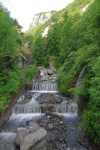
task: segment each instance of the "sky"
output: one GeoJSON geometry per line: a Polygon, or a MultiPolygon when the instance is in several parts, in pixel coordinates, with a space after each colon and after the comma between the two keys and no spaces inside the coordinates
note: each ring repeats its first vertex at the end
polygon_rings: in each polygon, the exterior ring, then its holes
{"type": "Polygon", "coordinates": [[[25,31],[27,30],[29,26],[32,21],[34,15],[41,12],[44,12],[52,10],[60,10],[62,9],[70,3],[74,1],[75,0],[0,0],[5,7],[9,10],[12,17],[16,19],[23,28],[22,30],[25,31]]]}

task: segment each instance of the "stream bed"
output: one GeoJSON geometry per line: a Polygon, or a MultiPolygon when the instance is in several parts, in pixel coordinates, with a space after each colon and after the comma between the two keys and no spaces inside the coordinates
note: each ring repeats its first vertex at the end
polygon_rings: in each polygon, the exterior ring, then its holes
{"type": "Polygon", "coordinates": [[[37,123],[39,127],[43,128],[47,131],[47,135],[41,140],[32,146],[31,146],[29,150],[39,150],[41,147],[41,150],[92,150],[92,149],[89,145],[88,140],[84,134],[81,130],[79,126],[79,123],[80,119],[77,113],[78,109],[78,107],[77,102],[61,95],[58,90],[57,86],[56,79],[57,78],[53,77],[49,80],[47,76],[47,80],[43,80],[33,81],[33,88],[31,91],[27,91],[21,95],[17,102],[13,107],[12,110],[12,114],[9,119],[2,128],[2,132],[0,134],[0,150],[23,150],[20,146],[16,146],[16,135],[19,131],[23,130],[23,131],[27,128],[30,123],[37,123]]]}

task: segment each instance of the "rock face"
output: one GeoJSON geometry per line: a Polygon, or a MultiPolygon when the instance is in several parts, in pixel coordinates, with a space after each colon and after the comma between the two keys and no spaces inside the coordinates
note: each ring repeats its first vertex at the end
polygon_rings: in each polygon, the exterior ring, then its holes
{"type": "Polygon", "coordinates": [[[35,15],[32,21],[31,25],[33,26],[37,26],[41,24],[43,24],[52,17],[52,15],[56,12],[54,11],[50,11],[48,12],[42,12],[35,15]]]}
{"type": "Polygon", "coordinates": [[[15,145],[20,147],[20,150],[27,150],[31,147],[35,145],[37,142],[42,140],[46,137],[47,133],[47,131],[43,128],[41,128],[36,122],[33,122],[29,123],[27,128],[23,130],[20,131],[16,134],[15,145]]]}

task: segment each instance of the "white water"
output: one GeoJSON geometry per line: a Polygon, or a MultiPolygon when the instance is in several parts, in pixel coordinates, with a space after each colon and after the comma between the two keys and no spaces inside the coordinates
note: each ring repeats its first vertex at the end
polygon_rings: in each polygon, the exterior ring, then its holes
{"type": "MultiPolygon", "coordinates": [[[[38,103],[36,100],[36,98],[40,96],[42,94],[38,93],[35,93],[32,97],[31,101],[29,101],[29,104],[36,103],[37,102],[38,103]]],[[[31,90],[31,92],[32,92],[32,91],[31,90]]]]}
{"type": "Polygon", "coordinates": [[[40,81],[42,82],[34,81],[33,84],[33,90],[31,91],[37,91],[46,92],[44,91],[49,92],[54,92],[52,91],[57,92],[58,91],[57,87],[57,83],[54,81],[53,80],[49,81],[48,80],[46,81],[40,81]]]}
{"type": "Polygon", "coordinates": [[[15,150],[14,143],[15,138],[16,134],[17,133],[7,132],[1,132],[0,135],[0,150],[15,150]]]}
{"type": "Polygon", "coordinates": [[[64,116],[77,116],[77,104],[73,102],[68,103],[70,102],[67,101],[65,101],[59,104],[54,106],[54,111],[58,114],[60,114],[64,116]]]}
{"type": "Polygon", "coordinates": [[[58,115],[63,116],[69,118],[73,118],[77,117],[77,114],[67,113],[57,113],[58,115]]]}
{"type": "MultiPolygon", "coordinates": [[[[75,88],[80,88],[82,83],[83,78],[87,68],[87,65],[85,65],[82,69],[79,75],[78,79],[76,83],[75,88]]],[[[77,96],[76,94],[73,99],[74,99],[74,101],[78,102],[79,98],[78,94],[77,96]]]]}
{"type": "MultiPolygon", "coordinates": [[[[27,91],[31,93],[32,97],[31,99],[27,99],[23,94],[18,100],[18,101],[13,108],[12,113],[12,114],[10,117],[6,126],[6,128],[12,130],[17,131],[21,128],[23,128],[26,126],[26,122],[32,120],[36,121],[37,120],[42,118],[48,110],[49,108],[48,104],[47,106],[43,105],[42,106],[37,102],[37,98],[42,95],[40,94],[42,93],[58,93],[58,90],[56,80],[48,80],[46,81],[34,81],[33,84],[33,88],[31,91],[27,91]]],[[[52,112],[63,116],[67,118],[75,118],[77,115],[77,104],[72,101],[64,101],[64,102],[50,106],[51,107],[53,107],[53,111],[52,112]]],[[[5,132],[0,134],[0,142],[2,149],[0,149],[1,150],[14,150],[14,146],[13,142],[16,134],[13,132],[5,132]],[[3,146],[5,142],[8,142],[6,149],[3,146]],[[1,141],[4,139],[5,139],[3,142],[1,141]]],[[[58,96],[59,98],[59,95],[58,96]]]]}
{"type": "Polygon", "coordinates": [[[42,93],[58,93],[58,91],[46,91],[44,90],[40,91],[36,90],[32,90],[31,92],[42,93]]]}
{"type": "Polygon", "coordinates": [[[76,83],[76,86],[75,87],[77,88],[81,86],[81,83],[84,76],[84,74],[87,68],[87,65],[85,65],[82,69],[79,75],[78,79],[76,83]]]}
{"type": "Polygon", "coordinates": [[[37,113],[27,113],[29,114],[23,113],[25,114],[12,114],[9,120],[12,121],[14,121],[18,123],[18,122],[22,122],[24,120],[31,120],[36,118],[39,117],[43,116],[45,114],[37,113]]]}
{"type": "Polygon", "coordinates": [[[7,140],[10,139],[10,141],[12,137],[12,139],[15,138],[16,133],[10,132],[1,132],[0,134],[0,138],[3,138],[3,140],[7,140]]]}

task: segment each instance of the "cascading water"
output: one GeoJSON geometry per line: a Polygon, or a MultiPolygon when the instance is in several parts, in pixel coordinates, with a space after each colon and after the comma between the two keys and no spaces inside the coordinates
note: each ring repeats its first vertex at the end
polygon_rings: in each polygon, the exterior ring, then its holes
{"type": "Polygon", "coordinates": [[[40,94],[41,93],[35,93],[29,102],[25,103],[24,100],[21,101],[17,103],[16,104],[13,108],[13,114],[21,114],[34,113],[39,113],[40,112],[41,113],[40,107],[39,103],[35,100],[40,94]]]}
{"type": "Polygon", "coordinates": [[[34,81],[33,84],[33,92],[40,92],[44,93],[45,92],[49,92],[53,93],[58,91],[57,87],[57,83],[53,80],[49,81],[49,80],[45,81],[34,81]]]}
{"type": "Polygon", "coordinates": [[[12,114],[11,116],[4,126],[2,132],[0,134],[0,150],[15,150],[14,143],[17,129],[20,128],[26,127],[27,124],[25,123],[29,120],[37,120],[42,117],[43,114],[41,114],[41,109],[39,104],[35,99],[41,94],[39,93],[34,93],[32,94],[31,92],[32,98],[30,99],[28,99],[23,96],[23,95],[19,98],[17,103],[14,106],[12,110],[12,114]],[[5,144],[6,142],[6,146],[5,144]]]}
{"type": "MultiPolygon", "coordinates": [[[[78,96],[80,95],[75,94],[73,100],[74,98],[74,102],[75,100],[78,106],[78,115],[82,115],[83,110],[86,104],[84,103],[86,103],[85,100],[80,100],[82,99],[78,96]]],[[[85,74],[87,69],[87,65],[85,65],[82,69],[77,80],[75,87],[77,89],[81,87],[84,76],[84,74],[85,74]]]]}
{"type": "MultiPolygon", "coordinates": [[[[16,132],[21,129],[23,128],[24,129],[27,125],[27,121],[37,121],[41,120],[41,118],[45,117],[48,112],[51,114],[55,114],[59,116],[62,116],[66,123],[67,130],[68,130],[65,138],[67,141],[67,145],[70,146],[65,149],[68,150],[83,150],[79,148],[75,149],[74,145],[76,141],[79,134],[78,123],[77,104],[75,101],[71,100],[67,100],[61,96],[60,95],[58,91],[56,80],[57,79],[53,77],[52,79],[43,80],[41,79],[37,81],[33,81],[33,89],[30,91],[28,91],[19,98],[17,102],[14,106],[12,110],[12,114],[9,119],[6,123],[1,133],[0,134],[0,150],[15,150],[14,142],[15,140],[16,132]],[[5,144],[6,142],[6,146],[5,144]]],[[[52,124],[49,124],[48,122],[48,125],[50,129],[52,128],[52,124]]],[[[49,149],[49,146],[46,150],[48,149],[50,150],[54,150],[53,148],[49,149]]],[[[34,149],[34,148],[31,150],[38,150],[41,148],[34,149]]],[[[62,124],[62,121],[58,123],[62,124]]],[[[49,117],[50,118],[51,117],[47,115],[47,117],[49,117]]],[[[47,121],[43,123],[45,123],[47,124],[47,121]]],[[[55,124],[57,124],[56,121],[55,124]]],[[[60,148],[57,149],[60,150],[60,148]]]]}
{"type": "Polygon", "coordinates": [[[77,116],[77,104],[71,101],[70,102],[66,101],[62,102],[61,104],[55,105],[54,109],[56,113],[61,114],[59,115],[71,116],[69,117],[73,116],[71,117],[76,116],[77,116]]]}
{"type": "Polygon", "coordinates": [[[77,88],[81,86],[81,83],[84,76],[85,71],[86,73],[87,65],[85,65],[82,69],[79,75],[77,82],[76,81],[76,86],[75,87],[77,88]]]}
{"type": "MultiPolygon", "coordinates": [[[[75,88],[79,88],[81,86],[83,78],[87,68],[87,65],[85,65],[82,69],[80,73],[76,83],[75,88]]],[[[77,95],[76,96],[75,94],[74,99],[76,102],[79,100],[79,96],[77,95]]]]}

